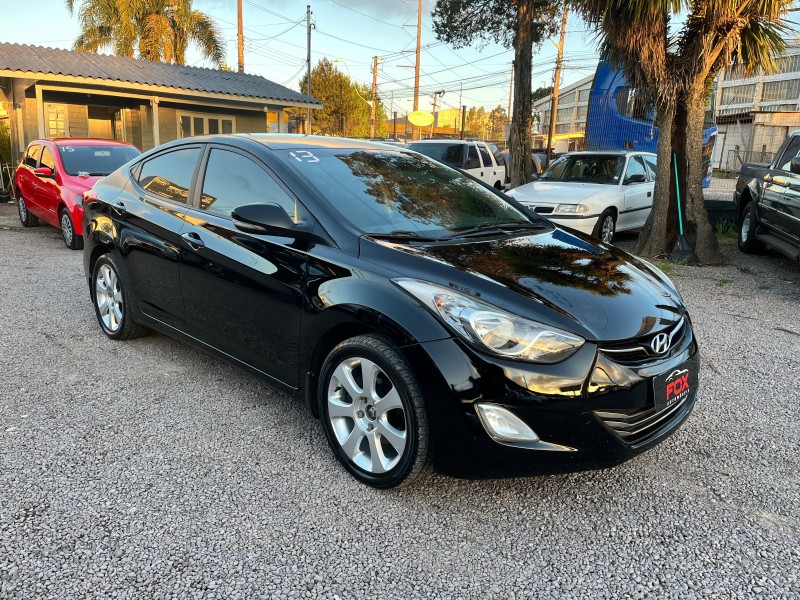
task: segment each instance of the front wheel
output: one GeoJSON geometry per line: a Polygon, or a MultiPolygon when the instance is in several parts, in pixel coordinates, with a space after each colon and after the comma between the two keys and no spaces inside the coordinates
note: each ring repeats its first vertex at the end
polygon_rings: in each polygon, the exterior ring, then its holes
{"type": "Polygon", "coordinates": [[[72,219],[66,208],[62,208],[60,218],[62,237],[67,247],[72,250],[78,250],[83,248],[83,238],[76,234],[72,219]]]}
{"type": "Polygon", "coordinates": [[[379,337],[364,335],[345,340],[333,349],[323,364],[318,391],[318,406],[323,428],[336,457],[351,474],[365,484],[378,488],[389,488],[407,484],[423,473],[428,465],[429,434],[427,417],[421,391],[415,376],[404,358],[390,343],[379,337]]]}
{"type": "Polygon", "coordinates": [[[610,209],[606,209],[599,218],[593,230],[592,235],[607,244],[611,244],[615,233],[616,219],[614,211],[610,209]]]}
{"type": "Polygon", "coordinates": [[[116,340],[132,339],[141,335],[146,331],[141,327],[132,322],[130,296],[120,277],[120,270],[113,257],[107,254],[100,257],[95,264],[92,273],[94,307],[98,321],[104,333],[110,338],[116,340]]]}
{"type": "Polygon", "coordinates": [[[738,246],[741,251],[745,253],[755,253],[763,250],[764,245],[755,236],[755,232],[758,224],[755,203],[751,201],[745,206],[740,219],[738,241],[738,246]]]}

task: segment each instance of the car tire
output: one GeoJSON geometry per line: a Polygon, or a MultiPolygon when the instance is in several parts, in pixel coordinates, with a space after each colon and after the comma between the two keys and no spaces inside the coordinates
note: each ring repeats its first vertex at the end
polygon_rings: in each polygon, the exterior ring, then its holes
{"type": "Polygon", "coordinates": [[[70,215],[66,208],[62,208],[60,215],[60,219],[62,238],[69,249],[74,250],[79,250],[83,248],[84,242],[82,236],[78,236],[75,232],[74,224],[70,215]]]}
{"type": "Polygon", "coordinates": [[[38,226],[39,222],[38,218],[30,213],[22,193],[17,193],[17,202],[18,212],[21,224],[25,227],[34,227],[38,226]]]}
{"type": "Polygon", "coordinates": [[[758,224],[755,202],[751,201],[745,206],[740,218],[738,237],[738,246],[740,250],[745,253],[756,253],[762,251],[764,247],[763,243],[756,238],[755,234],[758,224]]]}
{"type": "Polygon", "coordinates": [[[359,481],[376,488],[390,488],[408,484],[427,471],[429,464],[429,426],[421,390],[416,378],[407,362],[397,349],[386,339],[371,335],[363,335],[348,339],[335,347],[323,362],[318,389],[318,409],[324,432],[337,459],[359,481]],[[366,373],[369,381],[363,380],[366,373]]]}
{"type": "Polygon", "coordinates": [[[593,230],[592,235],[607,244],[611,244],[616,230],[616,217],[615,212],[611,209],[606,209],[600,216],[593,230]]]}
{"type": "Polygon", "coordinates": [[[141,326],[134,323],[132,317],[130,294],[120,274],[121,272],[116,260],[111,254],[104,254],[97,260],[92,270],[92,298],[97,318],[103,332],[111,339],[121,341],[135,338],[144,334],[148,331],[141,326]]]}

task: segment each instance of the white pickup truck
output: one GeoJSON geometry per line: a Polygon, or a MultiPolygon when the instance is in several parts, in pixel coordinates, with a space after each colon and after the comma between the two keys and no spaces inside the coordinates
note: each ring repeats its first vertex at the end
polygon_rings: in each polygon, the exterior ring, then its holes
{"type": "Polygon", "coordinates": [[[487,144],[479,141],[435,139],[437,140],[424,140],[411,142],[406,146],[411,150],[422,153],[438,161],[461,170],[498,189],[503,189],[506,179],[506,166],[496,158],[487,144]]]}

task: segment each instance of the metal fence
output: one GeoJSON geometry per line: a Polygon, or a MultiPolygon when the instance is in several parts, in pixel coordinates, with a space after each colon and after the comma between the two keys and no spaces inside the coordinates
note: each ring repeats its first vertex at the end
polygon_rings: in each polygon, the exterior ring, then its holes
{"type": "Polygon", "coordinates": [[[721,166],[723,170],[731,174],[738,174],[741,168],[744,163],[770,163],[774,157],[774,153],[767,151],[752,151],[731,149],[727,151],[727,155],[724,162],[721,166]]]}
{"type": "Polygon", "coordinates": [[[13,183],[14,169],[12,163],[0,163],[0,196],[6,197],[10,195],[11,190],[13,183]]]}

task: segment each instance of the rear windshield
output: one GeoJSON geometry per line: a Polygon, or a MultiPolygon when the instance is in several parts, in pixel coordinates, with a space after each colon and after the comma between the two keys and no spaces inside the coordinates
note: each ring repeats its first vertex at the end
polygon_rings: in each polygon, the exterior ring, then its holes
{"type": "Polygon", "coordinates": [[[131,146],[93,145],[59,145],[58,148],[62,163],[67,174],[72,175],[87,174],[91,176],[106,176],[130,160],[141,154],[139,150],[131,146]]]}
{"type": "Polygon", "coordinates": [[[529,224],[533,220],[498,195],[460,172],[416,154],[403,151],[355,149],[315,148],[309,150],[279,150],[287,162],[298,169],[336,211],[365,233],[409,232],[425,237],[434,238],[475,226],[515,223],[529,224]]]}
{"type": "Polygon", "coordinates": [[[434,144],[426,143],[411,143],[407,145],[409,149],[423,154],[444,163],[457,168],[461,168],[463,164],[463,158],[464,144],[456,144],[438,143],[434,144]]]}

